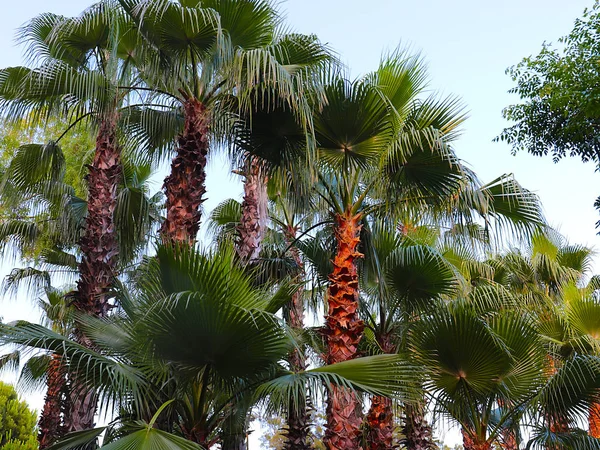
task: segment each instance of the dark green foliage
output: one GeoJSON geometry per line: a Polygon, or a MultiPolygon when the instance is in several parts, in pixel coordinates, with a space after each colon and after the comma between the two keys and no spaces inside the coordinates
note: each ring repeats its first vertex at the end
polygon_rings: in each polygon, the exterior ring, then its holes
{"type": "MultiPolygon", "coordinates": [[[[600,3],[596,2],[592,7],[584,11],[582,18],[576,20],[572,32],[558,40],[557,47],[545,43],[538,56],[526,58],[506,71],[517,85],[510,92],[518,94],[522,102],[504,109],[504,117],[514,124],[503,131],[497,140],[505,141],[512,145],[513,151],[525,150],[535,155],[542,156],[550,154],[555,162],[566,156],[578,156],[585,162],[600,163],[600,66],[598,62],[600,55],[600,3]]],[[[600,210],[600,197],[593,206],[600,210]]]]}

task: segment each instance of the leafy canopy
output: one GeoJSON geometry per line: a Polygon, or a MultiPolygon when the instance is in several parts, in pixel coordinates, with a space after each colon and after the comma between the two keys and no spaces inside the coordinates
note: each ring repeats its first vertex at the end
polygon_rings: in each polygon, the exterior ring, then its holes
{"type": "Polygon", "coordinates": [[[9,448],[28,448],[25,444],[31,442],[31,438],[35,437],[36,413],[30,410],[26,402],[20,400],[13,386],[0,382],[0,447],[4,448],[8,444],[9,448]],[[18,444],[24,444],[22,447],[18,444]]]}
{"type": "MultiPolygon", "coordinates": [[[[523,149],[536,156],[552,155],[555,162],[566,156],[578,156],[585,162],[600,163],[600,135],[598,131],[600,124],[600,69],[598,62],[600,55],[600,3],[596,2],[594,6],[584,11],[582,18],[576,20],[572,32],[558,40],[558,47],[546,43],[537,56],[524,58],[521,62],[506,71],[517,85],[509,92],[518,94],[522,102],[507,107],[502,115],[514,124],[504,129],[497,139],[512,144],[513,153],[523,149]]],[[[600,196],[595,203],[596,209],[600,209],[600,196]]]]}

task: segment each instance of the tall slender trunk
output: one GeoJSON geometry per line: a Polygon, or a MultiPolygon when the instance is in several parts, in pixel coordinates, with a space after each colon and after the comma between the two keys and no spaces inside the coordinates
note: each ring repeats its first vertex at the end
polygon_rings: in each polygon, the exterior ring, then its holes
{"type": "MultiPolygon", "coordinates": [[[[305,276],[302,259],[298,248],[292,244],[296,238],[297,230],[290,226],[285,232],[286,240],[290,246],[290,252],[299,269],[299,273],[295,280],[301,285],[293,295],[289,304],[284,309],[284,317],[288,325],[293,331],[301,332],[304,327],[304,305],[303,298],[304,288],[302,284],[305,276]]],[[[306,401],[306,397],[299,399],[297,403],[291,403],[288,408],[286,429],[285,431],[286,439],[284,443],[284,450],[306,450],[310,448],[308,443],[309,425],[309,420],[306,401]]],[[[302,353],[298,349],[294,349],[289,356],[288,360],[292,371],[297,372],[306,370],[306,362],[302,353]]]]}
{"type": "Polygon", "coordinates": [[[474,433],[470,433],[464,429],[462,431],[463,440],[463,444],[464,450],[492,450],[492,444],[486,440],[480,439],[477,438],[474,433]]]}
{"type": "Polygon", "coordinates": [[[117,203],[117,192],[122,173],[120,154],[116,138],[116,128],[117,118],[116,114],[106,118],[101,123],[96,142],[95,154],[92,165],[88,167],[89,172],[87,176],[88,186],[88,213],[86,218],[84,234],[80,242],[82,260],[79,266],[80,276],[73,304],[79,311],[99,317],[104,317],[110,309],[108,292],[114,281],[118,252],[117,235],[114,222],[114,213],[117,203]]]}
{"type": "Polygon", "coordinates": [[[265,234],[268,217],[268,201],[266,179],[263,171],[257,158],[250,156],[247,168],[245,172],[244,195],[242,206],[242,214],[240,223],[237,228],[238,236],[237,251],[241,261],[248,262],[258,259],[265,234]]]}
{"type": "Polygon", "coordinates": [[[173,243],[193,245],[199,229],[201,216],[200,207],[204,200],[207,157],[209,146],[208,132],[210,119],[208,111],[204,105],[194,98],[188,98],[184,104],[185,116],[184,130],[178,138],[178,146],[177,153],[171,164],[171,172],[164,182],[164,187],[166,195],[166,218],[161,227],[160,233],[165,240],[173,243]]]}
{"type": "Polygon", "coordinates": [[[590,406],[588,422],[589,422],[589,436],[596,438],[600,438],[600,403],[595,403],[590,406]]]}
{"type": "MultiPolygon", "coordinates": [[[[356,250],[360,242],[361,214],[353,215],[348,211],[336,216],[335,236],[337,243],[337,250],[333,261],[334,271],[329,277],[329,285],[327,293],[328,311],[324,333],[326,337],[327,347],[326,359],[328,364],[332,364],[353,359],[358,355],[358,345],[362,337],[364,326],[358,315],[358,274],[356,260],[364,256],[356,250]]],[[[350,449],[362,450],[361,435],[362,412],[356,394],[346,388],[330,385],[326,408],[327,420],[324,442],[327,448],[343,450],[350,449]]]]}
{"type": "MultiPolygon", "coordinates": [[[[116,130],[118,115],[116,113],[104,117],[100,124],[93,162],[88,168],[88,210],[83,237],[80,242],[82,260],[79,266],[80,275],[72,305],[81,312],[98,317],[104,317],[110,309],[109,292],[114,280],[118,253],[117,235],[114,223],[114,213],[117,202],[117,192],[122,172],[120,153],[116,136],[116,130]]],[[[69,374],[69,409],[65,415],[65,431],[69,432],[85,430],[93,427],[98,398],[93,388],[85,383],[75,370],[69,374]]],[[[89,348],[93,348],[92,343],[77,326],[74,332],[76,341],[89,348]]]]}
{"type": "MultiPolygon", "coordinates": [[[[393,440],[394,422],[392,403],[390,398],[375,395],[372,399],[370,408],[366,418],[366,423],[367,427],[366,434],[366,440],[367,450],[391,450],[395,448],[393,440]]],[[[377,339],[382,351],[387,354],[392,354],[395,350],[390,334],[379,334],[377,339]]]]}
{"type": "Polygon", "coordinates": [[[42,450],[53,444],[57,439],[63,435],[62,424],[62,414],[63,396],[66,384],[66,374],[61,355],[53,354],[47,370],[46,379],[47,390],[43,407],[38,424],[39,431],[38,436],[39,448],[42,450]]]}
{"type": "Polygon", "coordinates": [[[404,409],[403,432],[404,437],[403,441],[404,445],[407,450],[431,450],[436,448],[433,438],[433,434],[431,426],[425,417],[426,413],[426,403],[423,398],[423,402],[407,404],[404,409]]]}

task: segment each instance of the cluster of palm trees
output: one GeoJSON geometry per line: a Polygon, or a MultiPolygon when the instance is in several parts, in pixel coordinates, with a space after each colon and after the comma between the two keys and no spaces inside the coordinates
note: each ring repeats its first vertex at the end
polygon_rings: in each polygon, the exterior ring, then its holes
{"type": "Polygon", "coordinates": [[[453,147],[465,115],[458,99],[430,94],[422,59],[401,50],[385,55],[376,71],[351,81],[333,53],[315,37],[287,32],[279,11],[267,0],[102,0],[74,18],[47,13],[33,19],[19,31],[30,65],[0,70],[0,106],[6,123],[29,127],[45,139],[8,150],[1,188],[0,249],[21,255],[26,267],[13,270],[3,284],[9,294],[24,286],[39,299],[46,323],[15,322],[0,325],[0,343],[8,346],[0,365],[19,369],[25,386],[46,386],[46,397],[39,423],[40,449],[95,448],[101,434],[106,449],[245,449],[253,409],[284,416],[284,449],[292,450],[315,448],[311,410],[325,408],[325,449],[433,449],[432,418],[458,424],[467,450],[514,449],[527,442],[530,448],[600,448],[600,301],[598,280],[590,276],[591,252],[585,247],[569,246],[545,225],[537,198],[506,174],[484,185],[456,155],[453,147]],[[234,173],[243,177],[244,201],[226,200],[207,216],[203,214],[207,161],[218,151],[228,154],[234,173]],[[163,193],[151,195],[148,180],[171,157],[163,193]],[[203,216],[213,239],[197,241],[203,216]],[[84,185],[72,182],[74,165],[86,172],[84,185]],[[65,126],[58,136],[47,136],[59,123],[65,126]],[[98,414],[110,424],[96,428],[98,414]],[[589,434],[581,424],[589,418],[589,434]]]}

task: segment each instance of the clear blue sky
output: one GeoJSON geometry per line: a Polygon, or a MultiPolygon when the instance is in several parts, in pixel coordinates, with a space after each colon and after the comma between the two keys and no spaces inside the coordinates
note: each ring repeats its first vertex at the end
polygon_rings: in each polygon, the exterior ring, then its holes
{"type": "MultiPolygon", "coordinates": [[[[513,83],[503,72],[523,57],[539,51],[542,41],[553,41],[570,31],[574,20],[593,0],[505,0],[501,2],[426,0],[407,2],[399,0],[373,0],[367,3],[356,0],[287,0],[281,5],[293,30],[305,33],[315,33],[335,50],[356,76],[375,68],[383,52],[402,44],[421,52],[429,64],[432,89],[461,96],[470,112],[463,136],[456,145],[459,156],[471,165],[485,182],[503,173],[514,173],[519,181],[541,197],[548,219],[574,242],[600,247],[593,227],[598,217],[592,205],[600,190],[600,175],[594,174],[594,167],[571,159],[555,165],[548,159],[535,158],[523,153],[513,157],[505,144],[491,142],[506,124],[501,115],[501,109],[517,99],[506,93],[513,83]]],[[[89,4],[86,0],[27,0],[4,9],[0,19],[0,67],[22,63],[21,50],[14,45],[14,30],[31,17],[45,11],[71,15],[78,13],[89,4]]],[[[226,176],[222,161],[216,159],[210,169],[207,210],[226,197],[239,195],[239,185],[226,176]]]]}
{"type": "MultiPolygon", "coordinates": [[[[456,145],[459,157],[468,162],[485,182],[505,173],[513,173],[522,184],[540,196],[549,221],[567,235],[571,242],[600,247],[594,228],[597,216],[592,204],[600,192],[600,175],[594,172],[594,166],[570,159],[555,165],[548,159],[535,158],[523,153],[513,157],[506,145],[492,142],[506,124],[501,115],[502,108],[515,101],[507,92],[512,85],[504,70],[524,57],[538,52],[543,41],[554,41],[571,30],[574,19],[594,0],[506,0],[499,2],[475,0],[423,0],[410,2],[399,0],[289,0],[281,4],[292,30],[305,33],[315,33],[335,50],[356,76],[375,68],[383,51],[394,49],[400,42],[421,52],[429,63],[432,89],[461,96],[470,112],[463,136],[456,145]]],[[[14,47],[14,30],[32,17],[46,10],[71,16],[92,3],[85,0],[28,0],[10,3],[6,1],[0,19],[0,67],[21,64],[21,50],[14,47]]],[[[215,160],[210,167],[207,210],[229,196],[240,196],[239,185],[226,175],[227,169],[221,160],[215,160]]],[[[0,315],[10,319],[27,317],[23,308],[3,303],[0,315]]]]}
{"type": "Polygon", "coordinates": [[[459,156],[468,162],[484,181],[489,181],[502,173],[513,173],[521,183],[541,197],[548,219],[574,242],[598,246],[600,240],[596,237],[594,227],[597,216],[592,204],[600,192],[600,174],[595,174],[593,165],[585,165],[576,160],[567,160],[555,165],[548,159],[536,158],[523,153],[513,157],[505,144],[491,142],[506,124],[501,115],[502,109],[517,99],[507,93],[513,82],[504,73],[506,68],[520,61],[524,57],[538,52],[543,41],[554,41],[571,30],[574,19],[580,15],[585,7],[593,4],[592,0],[506,0],[499,2],[472,0],[427,0],[407,2],[398,0],[375,0],[368,2],[349,0],[290,0],[284,4],[290,23],[300,32],[315,32],[335,49],[356,75],[369,71],[377,65],[382,51],[393,48],[401,42],[422,52],[429,64],[432,79],[430,88],[461,96],[470,112],[463,136],[456,146],[459,156]]]}

